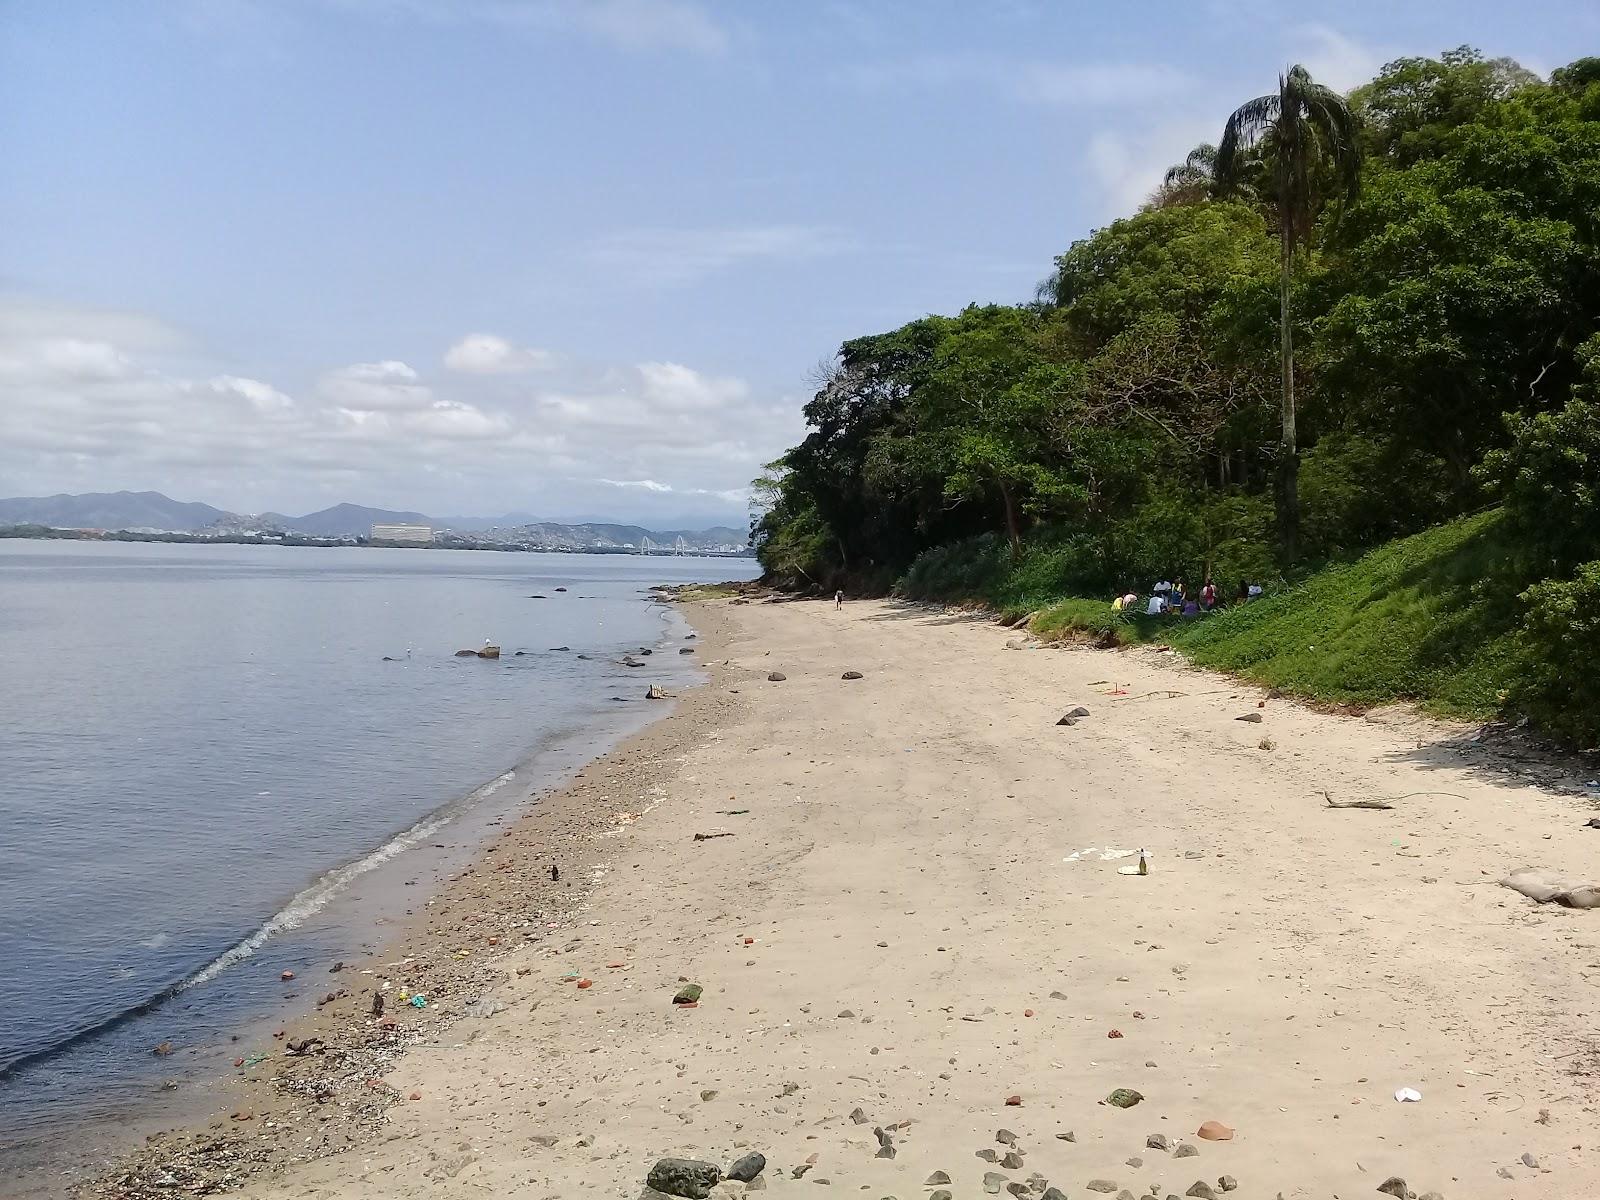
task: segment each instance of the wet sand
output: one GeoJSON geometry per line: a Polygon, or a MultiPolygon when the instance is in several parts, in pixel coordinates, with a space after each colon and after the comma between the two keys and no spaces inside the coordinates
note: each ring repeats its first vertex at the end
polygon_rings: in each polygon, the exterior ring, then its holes
{"type": "Polygon", "coordinates": [[[248,1197],[641,1196],[652,1163],[674,1153],[725,1164],[751,1148],[767,1155],[766,1186],[802,1194],[821,1184],[881,1196],[928,1196],[937,1170],[957,1197],[1051,1185],[1076,1198],[1092,1183],[1163,1197],[1237,1181],[1240,1197],[1369,1195],[1393,1175],[1419,1195],[1576,1198],[1600,1195],[1595,1119],[1600,1063],[1590,1000],[1600,976],[1600,913],[1536,906],[1495,881],[1527,863],[1600,879],[1600,833],[1583,827],[1593,805],[1532,782],[1552,772],[1491,753],[1466,730],[1391,709],[1354,717],[1313,712],[1148,651],[1005,649],[1018,635],[979,620],[883,603],[689,606],[712,680],[561,793],[543,799],[431,904],[393,952],[329,976],[321,1023],[288,1028],[242,1087],[239,1117],[160,1139],[105,1183],[101,1195],[152,1196],[242,1182],[248,1197]],[[1329,809],[1322,792],[1339,801],[1388,798],[1393,810],[1329,809]],[[287,1059],[283,1047],[315,1035],[326,1051],[287,1059]],[[705,989],[692,1009],[671,1003],[685,981],[705,989]],[[1131,1109],[1103,1103],[1117,1087],[1143,1094],[1131,1109]],[[1197,1137],[1207,1120],[1236,1130],[1228,1142],[1197,1137]],[[422,1010],[397,1002],[403,985],[430,997],[422,1010]],[[385,979],[387,1029],[369,1006],[385,979]],[[1090,714],[1069,727],[1055,722],[1080,703],[1090,714]],[[1143,847],[1150,874],[1121,874],[1132,864],[1143,847]]]}

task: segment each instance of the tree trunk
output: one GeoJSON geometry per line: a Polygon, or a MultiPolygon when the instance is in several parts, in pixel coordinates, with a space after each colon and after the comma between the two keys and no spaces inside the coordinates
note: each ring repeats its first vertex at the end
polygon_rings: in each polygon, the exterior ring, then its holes
{"type": "Polygon", "coordinates": [[[1293,236],[1288,214],[1280,214],[1280,329],[1282,384],[1281,414],[1282,418],[1281,452],[1277,481],[1277,496],[1279,535],[1285,561],[1291,563],[1296,559],[1299,527],[1298,469],[1291,313],[1291,283],[1293,259],[1293,236]]]}
{"type": "Polygon", "coordinates": [[[1010,488],[1005,482],[1001,481],[998,485],[1003,499],[1008,536],[1013,561],[1020,559],[1022,547],[1019,516],[1016,504],[1010,488]]]}

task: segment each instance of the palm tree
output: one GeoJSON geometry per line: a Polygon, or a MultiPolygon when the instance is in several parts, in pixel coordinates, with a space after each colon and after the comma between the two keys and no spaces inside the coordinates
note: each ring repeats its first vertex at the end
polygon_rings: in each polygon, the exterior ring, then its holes
{"type": "Polygon", "coordinates": [[[1210,197],[1214,189],[1217,147],[1204,142],[1190,151],[1183,162],[1170,167],[1166,172],[1160,185],[1150,199],[1149,207],[1160,208],[1197,203],[1210,197]]]}
{"type": "Polygon", "coordinates": [[[1313,223],[1325,200],[1352,203],[1359,191],[1360,150],[1357,144],[1357,118],[1343,96],[1313,80],[1304,67],[1295,64],[1280,79],[1278,91],[1246,102],[1229,117],[1216,153],[1214,173],[1220,191],[1237,189],[1247,168],[1256,161],[1251,151],[1260,146],[1270,163],[1280,238],[1280,332],[1282,383],[1282,450],[1278,481],[1280,534],[1287,559],[1295,558],[1299,528],[1298,473],[1291,319],[1291,282],[1296,248],[1308,241],[1313,223]]]}

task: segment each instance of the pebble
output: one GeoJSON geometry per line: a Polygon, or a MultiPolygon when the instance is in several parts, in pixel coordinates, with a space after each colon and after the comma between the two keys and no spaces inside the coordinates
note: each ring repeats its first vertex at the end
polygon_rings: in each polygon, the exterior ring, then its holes
{"type": "Polygon", "coordinates": [[[1107,1194],[1115,1192],[1118,1186],[1114,1182],[1102,1179],[1095,1179],[1090,1181],[1085,1185],[1087,1190],[1107,1194]]]}
{"type": "Polygon", "coordinates": [[[953,1193],[946,1189],[935,1190],[930,1196],[928,1200],[954,1200],[953,1193]]]}
{"type": "Polygon", "coordinates": [[[1188,1188],[1185,1195],[1200,1200],[1216,1200],[1216,1194],[1209,1184],[1202,1181],[1197,1181],[1188,1188]]]}
{"type": "Polygon", "coordinates": [[[1014,1132],[1003,1128],[996,1131],[995,1138],[997,1143],[1009,1146],[1014,1146],[1017,1140],[1014,1132]]]}
{"type": "Polygon", "coordinates": [[[985,1161],[992,1163],[998,1162],[999,1156],[997,1152],[991,1148],[985,1148],[977,1151],[975,1156],[985,1161]]]}
{"type": "Polygon", "coordinates": [[[1228,1175],[1219,1176],[1218,1184],[1222,1191],[1226,1192],[1230,1192],[1237,1189],[1239,1185],[1235,1177],[1228,1175]]]}
{"type": "Polygon", "coordinates": [[[1141,1157],[1133,1156],[1124,1161],[1129,1167],[1137,1169],[1143,1167],[1143,1161],[1141,1157]]]}
{"type": "Polygon", "coordinates": [[[1172,1149],[1171,1139],[1165,1134],[1157,1133],[1148,1136],[1145,1144],[1147,1148],[1159,1150],[1164,1152],[1172,1149]]]}
{"type": "Polygon", "coordinates": [[[998,1194],[1006,1181],[1005,1177],[995,1172],[985,1172],[983,1178],[983,1188],[986,1194],[998,1194]]]}
{"type": "Polygon", "coordinates": [[[1076,1142],[1075,1132],[1071,1131],[1066,1131],[1055,1134],[1055,1139],[1070,1142],[1076,1142]]]}
{"type": "Polygon", "coordinates": [[[1016,1151],[1010,1151],[1001,1159],[1000,1164],[1003,1168],[1014,1170],[1021,1169],[1024,1165],[1024,1161],[1022,1155],[1016,1151]]]}
{"type": "Polygon", "coordinates": [[[936,1170],[929,1175],[925,1182],[925,1186],[933,1186],[951,1183],[951,1177],[947,1172],[940,1170],[936,1170]]]}
{"type": "Polygon", "coordinates": [[[758,1152],[752,1152],[740,1158],[730,1166],[725,1178],[747,1183],[757,1177],[765,1170],[766,1164],[765,1156],[758,1152]]]}
{"type": "Polygon", "coordinates": [[[1377,1191],[1395,1197],[1399,1200],[1411,1200],[1412,1194],[1408,1188],[1403,1177],[1391,1176],[1378,1186],[1377,1191]]]}
{"type": "Polygon", "coordinates": [[[1527,1167],[1536,1169],[1540,1166],[1539,1161],[1531,1152],[1526,1152],[1521,1155],[1520,1161],[1527,1167]]]}
{"type": "Polygon", "coordinates": [[[1068,1196],[1059,1189],[1052,1186],[1045,1189],[1039,1200],[1068,1200],[1068,1196]]]}

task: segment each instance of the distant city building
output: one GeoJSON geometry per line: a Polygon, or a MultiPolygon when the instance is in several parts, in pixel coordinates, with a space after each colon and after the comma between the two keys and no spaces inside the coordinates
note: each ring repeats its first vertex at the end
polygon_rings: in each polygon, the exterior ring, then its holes
{"type": "Polygon", "coordinates": [[[371,529],[371,540],[375,541],[396,542],[412,544],[431,544],[434,539],[434,531],[430,526],[409,524],[372,524],[371,529]]]}

